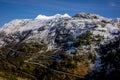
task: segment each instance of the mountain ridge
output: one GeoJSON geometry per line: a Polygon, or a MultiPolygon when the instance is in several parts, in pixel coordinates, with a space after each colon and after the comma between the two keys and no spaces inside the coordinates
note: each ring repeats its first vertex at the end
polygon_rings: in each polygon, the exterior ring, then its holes
{"type": "MultiPolygon", "coordinates": [[[[113,37],[112,34],[116,34],[119,33],[119,28],[116,26],[120,23],[115,22],[116,20],[105,18],[98,15],[87,13],[80,13],[79,12],[79,16],[76,16],[77,14],[75,16],[71,17],[67,14],[62,15],[58,14],[54,16],[47,16],[49,17],[45,16],[39,15],[36,17],[43,16],[40,18],[42,19],[20,19],[20,20],[18,19],[14,20],[9,23],[5,24],[0,30],[0,32],[5,32],[7,34],[13,34],[17,32],[21,32],[20,33],[31,30],[34,32],[31,34],[35,34],[37,33],[41,35],[41,39],[43,35],[43,37],[44,37],[50,33],[52,34],[50,35],[55,37],[55,36],[57,33],[55,31],[60,28],[60,29],[64,28],[62,29],[70,30],[70,33],[75,36],[78,37],[81,33],[78,32],[80,31],[91,30],[91,32],[95,35],[100,35],[105,37],[103,38],[111,38],[113,37]],[[83,18],[79,17],[82,16],[83,18]],[[44,20],[43,17],[45,17],[45,18],[44,20]],[[40,32],[38,31],[41,30],[40,32]],[[47,17],[47,20],[46,18],[47,17]]],[[[63,32],[62,35],[64,32],[63,30],[63,32]]],[[[58,32],[60,32],[59,30],[58,32]]],[[[40,37],[39,35],[38,37],[40,37]]]]}

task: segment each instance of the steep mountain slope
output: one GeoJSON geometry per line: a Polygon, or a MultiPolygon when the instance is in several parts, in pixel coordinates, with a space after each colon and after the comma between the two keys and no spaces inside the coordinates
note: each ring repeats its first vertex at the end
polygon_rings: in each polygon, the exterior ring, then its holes
{"type": "MultiPolygon", "coordinates": [[[[104,62],[103,63],[101,62],[103,58],[100,57],[104,55],[104,51],[106,56],[107,53],[111,53],[106,47],[102,47],[110,44],[110,42],[117,42],[114,40],[118,39],[117,43],[119,45],[112,49],[117,53],[114,54],[116,54],[120,53],[115,51],[119,51],[120,45],[119,46],[120,25],[120,20],[119,18],[115,19],[106,18],[95,14],[85,13],[79,13],[74,16],[70,16],[67,14],[62,15],[58,14],[51,16],[39,15],[34,19],[17,19],[10,22],[4,25],[0,30],[0,40],[1,54],[1,58],[4,58],[9,64],[13,64],[17,68],[19,68],[18,65],[21,66],[19,70],[24,71],[23,65],[27,65],[25,64],[28,63],[32,64],[32,69],[37,69],[35,70],[31,70],[31,72],[37,71],[37,70],[42,68],[33,67],[33,63],[35,65],[41,62],[37,62],[43,59],[53,61],[49,63],[49,65],[46,63],[41,64],[42,66],[43,67],[49,69],[54,72],[62,73],[66,75],[72,75],[75,77],[79,77],[76,75],[83,76],[81,77],[88,75],[93,78],[95,78],[88,74],[90,73],[90,75],[92,71],[95,71],[99,73],[99,70],[103,69],[104,66],[101,66],[104,62]],[[21,62],[17,61],[13,61],[18,59],[19,57],[21,62]],[[107,50],[105,53],[104,49],[107,50]],[[69,73],[73,72],[74,73],[70,74],[69,73]],[[64,73],[66,72],[70,72],[68,73],[64,73]],[[81,67],[81,69],[78,68],[81,67]],[[49,56],[50,58],[47,57],[49,56]],[[59,71],[54,71],[57,70],[59,71]],[[62,71],[64,72],[59,72],[62,71]]],[[[37,72],[41,74],[40,76],[33,74],[28,71],[27,72],[27,73],[32,74],[32,78],[36,78],[39,80],[42,74],[43,75],[41,79],[43,79],[47,80],[45,77],[46,73],[48,72],[49,74],[49,71],[44,72],[45,71],[42,71],[44,74],[37,72]]],[[[56,75],[57,77],[52,77],[50,78],[57,79],[55,78],[60,79],[60,75],[56,75]]],[[[62,79],[71,79],[66,77],[62,79]]],[[[25,68],[25,73],[27,69],[28,68],[25,68]]],[[[109,68],[105,68],[106,71],[109,68]]],[[[47,76],[52,76],[48,74],[47,74],[47,76]]],[[[108,65],[104,65],[107,66],[110,64],[106,64],[108,65]]],[[[119,56],[118,57],[120,60],[119,56]]],[[[118,66],[120,65],[119,63],[118,66]]]]}

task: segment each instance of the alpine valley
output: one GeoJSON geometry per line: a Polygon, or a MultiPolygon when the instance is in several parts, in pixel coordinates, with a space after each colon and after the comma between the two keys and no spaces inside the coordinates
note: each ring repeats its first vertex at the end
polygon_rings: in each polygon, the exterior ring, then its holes
{"type": "Polygon", "coordinates": [[[120,78],[120,18],[115,19],[103,17],[99,15],[87,13],[79,13],[73,16],[69,16],[68,14],[60,15],[62,14],[57,14],[53,16],[38,15],[35,19],[17,19],[13,20],[8,23],[7,23],[0,28],[0,80],[114,80],[112,79],[119,80],[120,78]]]}

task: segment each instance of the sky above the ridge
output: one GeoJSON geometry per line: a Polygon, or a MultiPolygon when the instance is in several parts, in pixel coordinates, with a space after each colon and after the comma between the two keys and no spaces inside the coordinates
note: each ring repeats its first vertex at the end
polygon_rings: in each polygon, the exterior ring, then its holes
{"type": "Polygon", "coordinates": [[[34,18],[38,15],[40,14],[45,15],[51,16],[52,15],[59,14],[57,13],[62,14],[67,13],[72,16],[76,14],[77,13],[83,12],[92,13],[98,14],[105,17],[112,18],[120,17],[120,0],[0,0],[0,26],[1,26],[6,23],[14,19],[21,19],[30,18],[34,18]]]}

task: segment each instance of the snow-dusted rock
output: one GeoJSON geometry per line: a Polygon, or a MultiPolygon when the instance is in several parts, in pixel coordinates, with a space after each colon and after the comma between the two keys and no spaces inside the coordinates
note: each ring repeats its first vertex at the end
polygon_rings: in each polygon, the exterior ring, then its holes
{"type": "MultiPolygon", "coordinates": [[[[120,33],[120,29],[115,25],[114,25],[112,20],[111,22],[111,19],[100,16],[95,14],[85,13],[79,13],[72,17],[67,14],[61,15],[62,14],[57,14],[53,16],[38,15],[35,19],[17,19],[5,24],[0,30],[1,36],[0,34],[1,41],[2,43],[0,44],[4,43],[4,39],[5,40],[11,41],[9,36],[13,36],[12,37],[15,42],[15,40],[19,41],[20,37],[24,36],[29,33],[30,34],[26,37],[26,41],[33,41],[42,42],[50,46],[54,46],[54,47],[51,48],[59,47],[65,47],[63,46],[67,45],[67,47],[71,47],[71,45],[73,45],[68,43],[73,43],[78,39],[80,35],[84,33],[88,30],[93,33],[94,37],[95,36],[99,35],[104,37],[102,43],[109,39],[109,40],[114,38],[115,37],[120,33]]],[[[51,49],[50,47],[49,48],[51,49]]]]}

